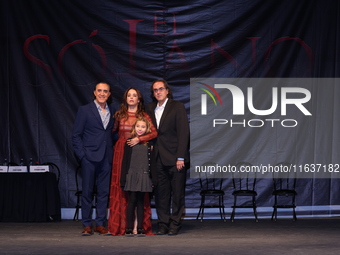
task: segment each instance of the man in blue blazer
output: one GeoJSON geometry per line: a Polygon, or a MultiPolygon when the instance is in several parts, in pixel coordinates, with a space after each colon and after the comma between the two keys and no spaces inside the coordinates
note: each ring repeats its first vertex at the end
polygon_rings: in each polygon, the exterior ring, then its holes
{"type": "Polygon", "coordinates": [[[82,221],[84,228],[82,235],[88,236],[93,234],[92,227],[92,196],[95,180],[97,187],[97,194],[96,217],[95,222],[96,226],[94,231],[104,235],[111,235],[104,226],[106,218],[109,191],[113,149],[112,140],[112,130],[114,121],[112,117],[114,112],[106,102],[110,96],[110,86],[106,83],[99,83],[95,86],[94,93],[95,100],[92,102],[79,108],[74,124],[72,137],[73,147],[76,155],[81,162],[82,172],[82,221]]]}
{"type": "Polygon", "coordinates": [[[181,222],[184,211],[186,175],[186,169],[185,165],[189,162],[189,123],[184,105],[180,102],[172,99],[171,89],[165,80],[160,79],[153,82],[151,88],[151,94],[154,102],[148,104],[147,112],[150,116],[154,124],[157,128],[158,134],[154,144],[154,153],[156,164],[156,179],[153,175],[153,179],[155,186],[156,209],[158,217],[158,229],[157,234],[162,235],[166,234],[171,235],[177,235],[181,227],[181,222]]]}

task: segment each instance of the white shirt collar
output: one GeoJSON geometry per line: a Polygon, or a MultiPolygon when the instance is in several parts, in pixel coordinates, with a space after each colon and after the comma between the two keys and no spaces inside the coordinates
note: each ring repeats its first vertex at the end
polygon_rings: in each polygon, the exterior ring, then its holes
{"type": "Polygon", "coordinates": [[[161,105],[163,106],[159,106],[159,103],[157,103],[157,107],[160,108],[165,108],[166,105],[168,101],[168,98],[166,98],[165,102],[161,105]]]}
{"type": "MultiPolygon", "coordinates": [[[[95,99],[94,102],[98,110],[101,110],[101,107],[95,99]]],[[[108,105],[106,102],[105,109],[108,110],[108,108],[109,110],[108,105]]]]}

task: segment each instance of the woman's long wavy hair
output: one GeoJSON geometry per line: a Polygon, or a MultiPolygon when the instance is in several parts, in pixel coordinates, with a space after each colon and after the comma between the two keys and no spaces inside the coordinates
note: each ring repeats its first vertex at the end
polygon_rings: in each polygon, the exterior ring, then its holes
{"type": "Polygon", "coordinates": [[[120,109],[116,111],[116,112],[114,115],[115,119],[119,121],[119,120],[124,119],[128,119],[128,108],[127,97],[130,90],[135,90],[137,94],[139,101],[137,106],[136,117],[139,118],[143,117],[144,115],[144,101],[143,97],[141,93],[138,89],[133,87],[129,87],[125,92],[123,96],[121,106],[120,104],[120,109]]]}

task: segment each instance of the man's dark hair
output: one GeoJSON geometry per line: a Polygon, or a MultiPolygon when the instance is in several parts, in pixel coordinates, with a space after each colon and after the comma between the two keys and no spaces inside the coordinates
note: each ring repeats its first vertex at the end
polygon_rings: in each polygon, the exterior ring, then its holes
{"type": "Polygon", "coordinates": [[[164,85],[165,89],[169,90],[168,91],[168,93],[167,97],[171,99],[173,99],[172,91],[166,80],[162,79],[158,79],[154,81],[153,80],[151,87],[150,86],[151,97],[153,101],[157,101],[155,97],[154,96],[153,85],[157,82],[162,82],[164,85]]]}
{"type": "MultiPolygon", "coordinates": [[[[109,90],[111,93],[111,88],[110,84],[104,81],[100,81],[102,82],[97,82],[94,87],[93,91],[95,91],[98,84],[103,83],[103,84],[107,84],[109,86],[109,90]]],[[[108,105],[112,103],[112,94],[108,97],[107,102],[108,105]]],[[[96,99],[94,95],[93,94],[94,99],[96,99]]]]}

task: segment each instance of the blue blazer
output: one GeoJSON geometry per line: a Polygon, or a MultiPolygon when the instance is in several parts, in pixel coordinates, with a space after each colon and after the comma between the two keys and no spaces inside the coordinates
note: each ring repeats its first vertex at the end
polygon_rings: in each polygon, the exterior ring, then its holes
{"type": "MultiPolygon", "coordinates": [[[[80,107],[77,114],[73,128],[72,139],[73,147],[76,155],[81,161],[85,156],[88,161],[101,162],[106,154],[112,156],[113,152],[112,137],[112,132],[114,120],[113,117],[111,117],[106,129],[104,129],[101,118],[95,103],[92,102],[88,104],[80,107]]],[[[110,105],[109,107],[111,116],[113,116],[114,111],[110,105]]]]}

